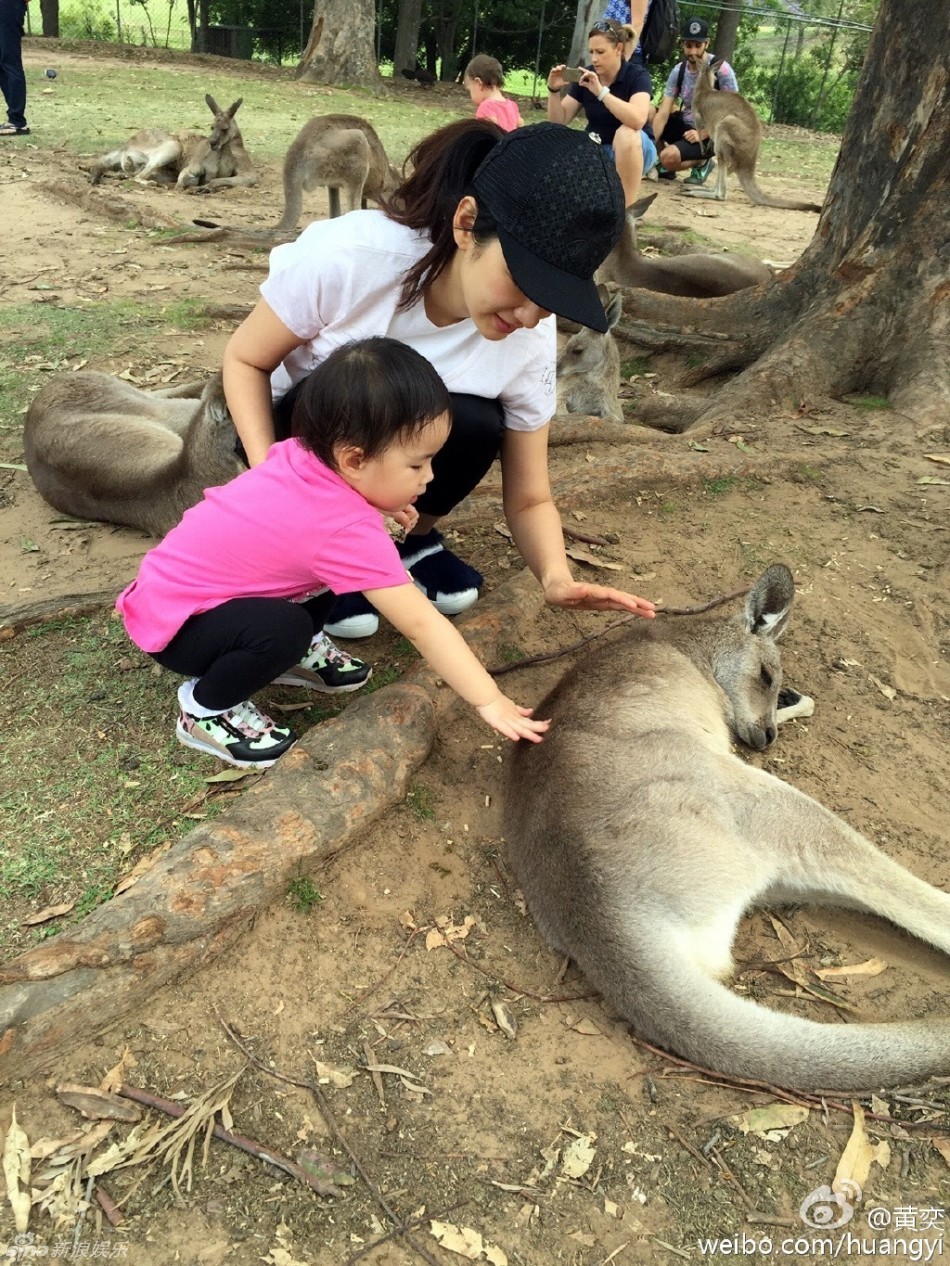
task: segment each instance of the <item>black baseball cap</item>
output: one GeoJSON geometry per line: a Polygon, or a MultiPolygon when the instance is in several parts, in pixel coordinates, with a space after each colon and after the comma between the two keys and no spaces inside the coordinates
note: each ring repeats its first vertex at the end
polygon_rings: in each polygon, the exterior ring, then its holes
{"type": "Polygon", "coordinates": [[[682,29],[681,36],[682,40],[707,40],[709,37],[709,25],[705,20],[697,17],[692,17],[686,21],[682,29]]]}
{"type": "Polygon", "coordinates": [[[615,164],[587,134],[558,123],[544,122],[516,129],[502,138],[479,165],[473,181],[476,200],[495,222],[506,264],[519,290],[540,307],[603,333],[609,325],[592,276],[619,240],[624,226],[625,199],[615,164]]]}

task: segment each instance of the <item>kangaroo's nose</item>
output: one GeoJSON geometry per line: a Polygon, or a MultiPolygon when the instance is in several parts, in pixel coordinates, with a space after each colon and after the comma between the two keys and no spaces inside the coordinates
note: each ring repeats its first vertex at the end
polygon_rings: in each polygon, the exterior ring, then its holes
{"type": "Polygon", "coordinates": [[[765,741],[765,746],[769,745],[774,741],[777,736],[777,726],[767,726],[764,731],[765,741]]]}

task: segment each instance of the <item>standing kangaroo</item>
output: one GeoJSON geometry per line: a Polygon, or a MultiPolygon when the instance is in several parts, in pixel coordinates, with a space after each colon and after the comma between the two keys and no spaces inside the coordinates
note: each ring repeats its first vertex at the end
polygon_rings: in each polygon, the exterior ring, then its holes
{"type": "Polygon", "coordinates": [[[777,563],[766,570],[749,593],[743,615],[661,619],[600,650],[564,677],[535,713],[553,720],[542,744],[518,743],[511,766],[504,825],[513,867],[539,929],[555,948],[574,959],[596,990],[647,1039],[698,1063],[741,1077],[806,1089],[855,1090],[910,1083],[950,1071],[950,1021],[827,1025],[770,1010],[732,992],[725,982],[733,971],[731,948],[738,920],[750,906],[788,901],[844,905],[881,916],[950,954],[950,896],[913,876],[819,803],[767,772],[748,765],[730,750],[731,734],[760,751],[775,738],[781,670],[776,640],[785,628],[795,589],[790,571],[777,563]]]}
{"type": "Polygon", "coordinates": [[[96,160],[90,169],[91,184],[98,184],[105,172],[117,170],[134,176],[137,182],[175,178],[179,188],[191,192],[207,192],[218,188],[256,185],[257,177],[234,117],[244,98],[237,99],[226,111],[221,109],[209,93],[204,99],[215,117],[208,138],[186,130],[174,133],[159,129],[146,129],[137,133],[123,144],[96,160]]]}
{"type": "Polygon", "coordinates": [[[772,279],[773,273],[766,263],[748,256],[733,256],[696,253],[662,259],[648,259],[639,252],[636,240],[636,222],[643,216],[658,195],[654,193],[644,197],[627,209],[626,221],[621,238],[597,272],[597,280],[668,294],[700,298],[722,296],[772,279]]]}
{"type": "Polygon", "coordinates": [[[682,193],[688,196],[726,200],[726,171],[736,174],[743,191],[752,202],[759,205],[820,213],[822,207],[816,203],[772,197],[764,193],[756,183],[755,172],[762,136],[762,126],[752,106],[740,94],[718,91],[715,87],[715,74],[722,61],[715,58],[697,78],[691,109],[697,121],[709,133],[717,160],[716,181],[712,189],[704,187],[684,187],[682,193]]]}
{"type": "Polygon", "coordinates": [[[612,331],[622,315],[622,294],[614,289],[609,294],[606,287],[600,286],[609,328],[603,335],[584,326],[567,341],[557,360],[557,385],[559,410],[595,416],[614,422],[623,422],[623,414],[619,398],[620,376],[620,355],[612,331]]]}
{"type": "Polygon", "coordinates": [[[397,170],[390,164],[376,131],[368,121],[357,116],[343,115],[328,115],[311,119],[300,131],[285,155],[283,173],[285,208],[276,231],[290,232],[295,229],[301,215],[304,191],[327,186],[331,219],[341,215],[340,190],[344,191],[347,212],[365,206],[367,199],[377,202],[397,188],[401,178],[397,170]]]}
{"type": "Polygon", "coordinates": [[[147,392],[103,373],[89,371],[56,375],[36,396],[29,407],[24,429],[25,463],[39,493],[56,509],[81,518],[102,520],[138,528],[154,535],[165,535],[179,520],[184,511],[200,500],[206,487],[226,483],[245,468],[235,455],[235,432],[225,401],[219,373],[206,383],[193,383],[162,391],[147,392]]]}

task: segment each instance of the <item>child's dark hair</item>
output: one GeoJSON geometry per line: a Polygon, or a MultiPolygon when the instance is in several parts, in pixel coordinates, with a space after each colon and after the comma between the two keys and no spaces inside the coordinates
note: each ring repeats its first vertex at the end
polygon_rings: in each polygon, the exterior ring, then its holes
{"type": "Polygon", "coordinates": [[[504,73],[500,62],[494,57],[484,54],[477,54],[468,64],[463,75],[463,79],[479,80],[488,87],[502,88],[504,83],[504,73]]]}
{"type": "MultiPolygon", "coordinates": [[[[410,308],[451,261],[456,248],[452,221],[459,202],[465,196],[473,193],[473,177],[484,158],[506,134],[497,124],[487,120],[468,119],[452,123],[423,138],[409,154],[405,165],[411,173],[385,203],[384,210],[389,218],[412,229],[426,232],[433,246],[404,276],[398,310],[410,308]]],[[[479,206],[479,214],[473,228],[473,236],[479,244],[497,236],[497,229],[486,207],[479,206]]]]}
{"type": "Polygon", "coordinates": [[[438,417],[451,411],[449,395],[443,381],[427,359],[407,345],[390,338],[376,337],[340,346],[296,386],[291,419],[291,434],[331,469],[338,468],[334,448],[338,444],[357,446],[366,458],[377,456],[395,442],[409,439],[438,417]]]}

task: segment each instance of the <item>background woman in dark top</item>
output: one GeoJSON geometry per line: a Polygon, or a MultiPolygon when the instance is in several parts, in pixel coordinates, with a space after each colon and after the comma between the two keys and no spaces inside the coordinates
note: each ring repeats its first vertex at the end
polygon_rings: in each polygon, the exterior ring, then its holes
{"type": "Polygon", "coordinates": [[[646,128],[652,93],[650,75],[640,61],[626,61],[623,46],[633,35],[632,28],[605,19],[590,30],[588,47],[591,63],[583,72],[579,83],[571,84],[564,98],[559,94],[566,84],[563,64],[554,66],[549,73],[547,116],[552,122],[570,123],[582,109],[587,119],[586,131],[613,155],[623,188],[627,208],[638,200],[641,178],[656,163],[656,150],[652,137],[646,128]]]}

